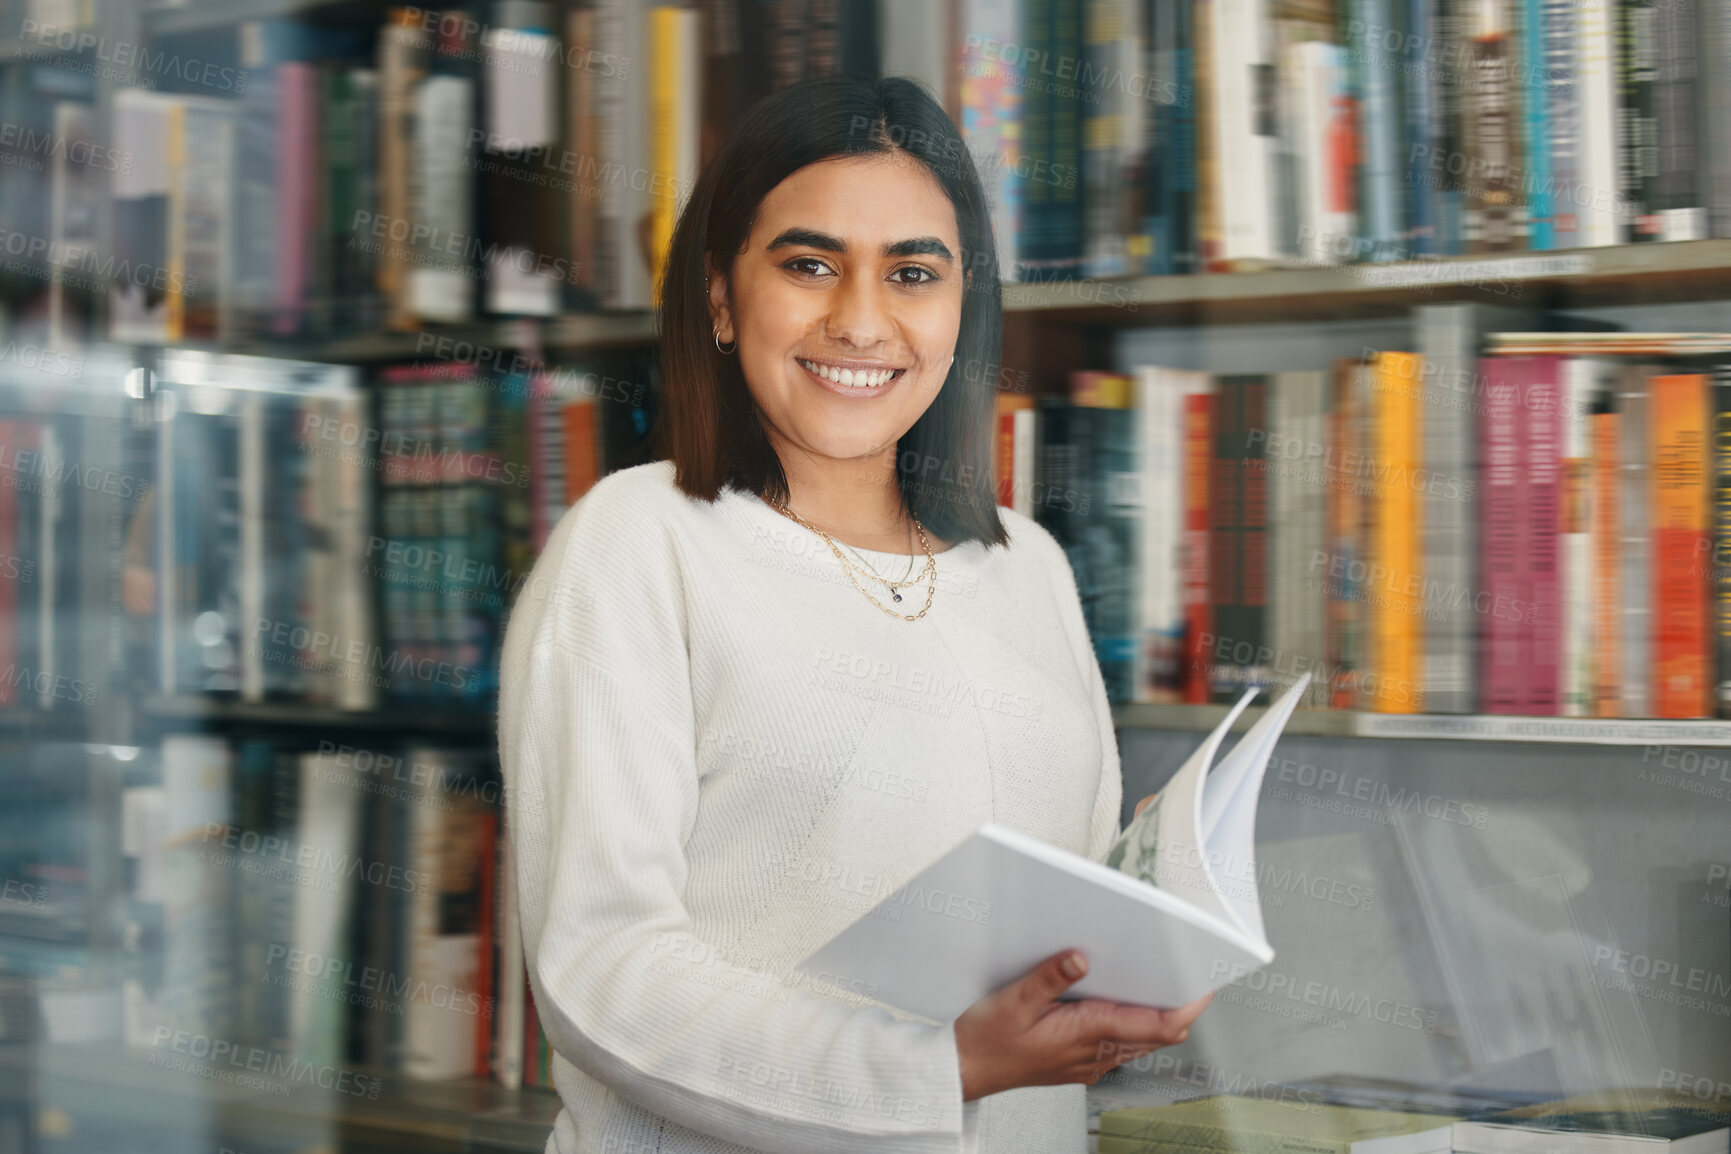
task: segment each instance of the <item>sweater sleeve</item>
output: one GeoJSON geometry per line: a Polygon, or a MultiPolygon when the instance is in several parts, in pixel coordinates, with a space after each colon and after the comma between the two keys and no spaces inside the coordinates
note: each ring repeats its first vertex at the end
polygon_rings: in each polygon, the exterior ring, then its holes
{"type": "Polygon", "coordinates": [[[695,822],[699,793],[683,573],[664,499],[603,481],[563,519],[513,606],[501,670],[500,741],[529,975],[538,1012],[554,1050],[584,1072],[647,1111],[726,1141],[772,1152],[957,1152],[967,1144],[953,1028],[898,1020],[876,1007],[851,1006],[807,988],[720,964],[715,944],[699,939],[682,900],[688,872],[683,846],[695,822]]]}

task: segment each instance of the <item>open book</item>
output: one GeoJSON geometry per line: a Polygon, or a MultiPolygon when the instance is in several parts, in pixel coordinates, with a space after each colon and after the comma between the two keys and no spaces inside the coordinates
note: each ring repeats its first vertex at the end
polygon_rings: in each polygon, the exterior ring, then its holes
{"type": "Polygon", "coordinates": [[[952,1020],[987,993],[1022,976],[1046,958],[1070,947],[1083,950],[1090,972],[1065,995],[1161,1007],[1177,1007],[1271,962],[1255,881],[1254,830],[1261,780],[1275,743],[1309,682],[1308,674],[1281,697],[1210,773],[1223,738],[1258,690],[1248,690],[1155,799],[1124,831],[1101,864],[995,824],[984,825],[799,964],[813,979],[865,993],[889,1005],[939,1021],[952,1020]]]}

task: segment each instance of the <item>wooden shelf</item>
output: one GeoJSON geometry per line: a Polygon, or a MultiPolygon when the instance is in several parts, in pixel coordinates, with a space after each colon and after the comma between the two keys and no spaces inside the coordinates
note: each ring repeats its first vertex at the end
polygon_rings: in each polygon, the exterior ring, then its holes
{"type": "Polygon", "coordinates": [[[1551,303],[1573,308],[1633,302],[1644,304],[1731,297],[1731,240],[1716,240],[1448,258],[1407,263],[1272,269],[1243,272],[1005,285],[1005,312],[1039,315],[1046,323],[1128,327],[1153,324],[1289,322],[1398,313],[1419,304],[1459,300],[1535,308],[1551,303]]]}
{"type": "Polygon", "coordinates": [[[221,731],[313,729],[342,732],[396,733],[410,738],[429,736],[491,739],[496,723],[495,710],[466,704],[426,705],[390,704],[375,710],[347,711],[324,706],[286,702],[251,703],[194,697],[147,697],[140,702],[140,716],[159,729],[204,728],[221,731]]]}
{"type": "MultiPolygon", "coordinates": [[[[523,319],[499,319],[459,325],[431,325],[419,332],[375,332],[323,339],[261,340],[239,341],[205,351],[349,364],[397,361],[474,361],[487,368],[495,365],[487,350],[511,350],[523,347],[523,319]]],[[[613,313],[580,313],[540,319],[540,340],[552,362],[556,352],[652,344],[658,337],[658,319],[653,311],[613,313]]],[[[175,343],[176,349],[202,349],[198,345],[175,343]]]]}
{"type": "MultiPolygon", "coordinates": [[[[1337,738],[1372,738],[1626,746],[1653,745],[1731,747],[1731,720],[1606,719],[1486,715],[1378,714],[1352,711],[1301,709],[1294,713],[1284,732],[1295,735],[1337,738]]],[[[1113,708],[1114,721],[1119,728],[1204,732],[1211,730],[1229,712],[1226,705],[1182,705],[1120,704],[1113,708]]],[[[1235,731],[1247,730],[1264,710],[1248,708],[1233,726],[1235,731]]]]}

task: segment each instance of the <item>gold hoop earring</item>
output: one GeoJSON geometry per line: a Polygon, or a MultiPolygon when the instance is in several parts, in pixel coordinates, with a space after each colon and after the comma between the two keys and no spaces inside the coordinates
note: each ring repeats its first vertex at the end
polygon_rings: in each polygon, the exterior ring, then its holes
{"type": "Polygon", "coordinates": [[[718,352],[724,355],[730,355],[736,351],[737,347],[737,340],[730,342],[731,347],[723,348],[719,336],[719,328],[712,330],[713,339],[718,352]]]}

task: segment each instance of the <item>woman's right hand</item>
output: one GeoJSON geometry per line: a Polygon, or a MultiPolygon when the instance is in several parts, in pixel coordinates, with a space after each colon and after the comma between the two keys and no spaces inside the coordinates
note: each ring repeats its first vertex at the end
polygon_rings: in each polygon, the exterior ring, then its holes
{"type": "Polygon", "coordinates": [[[1179,1009],[1161,1010],[1094,999],[1060,1002],[1057,997],[1087,974],[1087,961],[1079,951],[1068,950],[1047,959],[1025,976],[980,999],[954,1022],[957,1042],[964,1102],[1017,1087],[1074,1083],[1093,1084],[1114,1067],[1165,1046],[1183,1043],[1192,1024],[1213,997],[1212,993],[1179,1009]]]}

